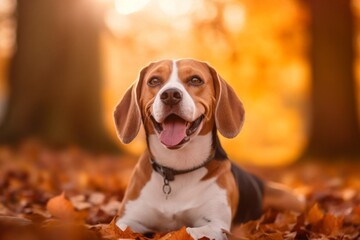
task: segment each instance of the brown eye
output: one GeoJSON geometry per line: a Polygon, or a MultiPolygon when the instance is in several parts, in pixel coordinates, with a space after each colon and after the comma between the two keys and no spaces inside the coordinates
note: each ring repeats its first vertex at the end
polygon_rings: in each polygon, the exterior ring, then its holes
{"type": "Polygon", "coordinates": [[[195,86],[199,86],[205,83],[204,82],[201,78],[200,78],[196,76],[193,76],[188,82],[190,85],[195,86]]]}
{"type": "Polygon", "coordinates": [[[152,77],[148,82],[148,84],[147,82],[148,86],[153,87],[155,87],[161,84],[161,80],[160,79],[156,77],[152,77]]]}

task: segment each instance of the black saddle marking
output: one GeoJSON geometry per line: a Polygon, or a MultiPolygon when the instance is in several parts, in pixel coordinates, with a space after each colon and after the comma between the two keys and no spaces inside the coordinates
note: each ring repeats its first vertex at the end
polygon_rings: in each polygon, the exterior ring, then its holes
{"type": "MultiPolygon", "coordinates": [[[[264,182],[254,175],[244,170],[232,162],[231,165],[231,170],[233,175],[235,179],[236,184],[239,191],[240,198],[238,203],[236,215],[234,217],[233,222],[237,224],[257,219],[262,215],[263,206],[262,206],[264,187],[264,182]]],[[[215,128],[214,127],[213,136],[213,149],[215,149],[214,155],[214,159],[221,161],[228,160],[228,157],[225,151],[222,147],[215,128]]]]}
{"type": "Polygon", "coordinates": [[[235,179],[238,188],[240,197],[239,198],[238,206],[236,214],[234,217],[233,222],[237,224],[257,219],[262,215],[263,206],[262,206],[264,187],[264,182],[254,175],[245,171],[233,163],[232,164],[231,169],[235,179]]]}

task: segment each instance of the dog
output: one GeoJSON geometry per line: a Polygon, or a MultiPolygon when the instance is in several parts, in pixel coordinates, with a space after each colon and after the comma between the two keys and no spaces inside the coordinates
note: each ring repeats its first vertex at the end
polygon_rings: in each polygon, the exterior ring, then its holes
{"type": "Polygon", "coordinates": [[[188,234],[194,239],[208,238],[218,240],[227,239],[225,232],[230,230],[232,223],[240,223],[259,218],[265,206],[301,211],[304,206],[302,201],[288,189],[275,183],[265,182],[240,168],[230,161],[219,140],[217,133],[227,138],[233,138],[239,133],[243,125],[245,113],[243,105],[234,91],[217,72],[214,68],[207,63],[191,59],[181,59],[179,60],[163,60],[151,63],[140,71],[137,81],[128,89],[114,111],[114,117],[117,134],[121,141],[126,144],[131,142],[137,135],[142,123],[146,134],[147,149],[140,158],[135,168],[124,196],[116,222],[117,226],[124,231],[129,226],[133,231],[141,233],[174,231],[185,225],[188,234]]]}

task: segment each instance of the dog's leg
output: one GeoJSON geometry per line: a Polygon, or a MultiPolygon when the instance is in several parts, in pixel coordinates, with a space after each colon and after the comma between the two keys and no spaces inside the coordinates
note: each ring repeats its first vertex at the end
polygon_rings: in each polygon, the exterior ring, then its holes
{"type": "Polygon", "coordinates": [[[230,231],[231,223],[231,211],[227,203],[223,201],[224,200],[220,198],[211,200],[205,203],[200,207],[192,210],[188,210],[189,217],[194,220],[192,226],[187,228],[186,231],[191,235],[193,239],[200,239],[206,237],[211,240],[226,240],[227,238],[226,234],[222,231],[225,230],[230,231]]]}
{"type": "Polygon", "coordinates": [[[223,233],[222,229],[220,224],[207,224],[209,225],[204,225],[206,226],[192,228],[188,227],[186,230],[189,235],[195,240],[205,237],[211,240],[227,240],[227,237],[225,233],[223,233]]]}
{"type": "Polygon", "coordinates": [[[140,233],[152,232],[151,231],[146,223],[151,223],[151,217],[154,216],[154,212],[151,208],[147,208],[145,209],[141,206],[145,206],[145,203],[142,201],[134,201],[130,202],[125,202],[120,211],[122,214],[118,217],[116,221],[116,225],[123,231],[125,231],[128,226],[132,231],[140,233]],[[131,207],[124,207],[128,205],[131,207]]]}
{"type": "Polygon", "coordinates": [[[142,233],[150,232],[152,231],[139,222],[135,220],[121,218],[116,221],[116,225],[123,231],[125,231],[129,226],[131,230],[135,232],[142,233]]]}
{"type": "Polygon", "coordinates": [[[264,189],[264,199],[263,201],[264,209],[269,208],[274,208],[280,210],[290,210],[298,212],[302,212],[305,208],[305,201],[304,196],[296,195],[293,190],[286,186],[278,183],[272,182],[265,182],[264,189]]]}

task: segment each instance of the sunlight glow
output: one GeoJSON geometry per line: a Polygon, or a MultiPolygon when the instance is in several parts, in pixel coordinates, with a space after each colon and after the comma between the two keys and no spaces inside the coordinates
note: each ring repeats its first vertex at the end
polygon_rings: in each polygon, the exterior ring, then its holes
{"type": "Polygon", "coordinates": [[[115,35],[120,36],[123,34],[124,34],[129,31],[130,31],[131,25],[130,21],[126,16],[122,15],[120,15],[117,11],[113,10],[110,10],[106,13],[105,18],[105,22],[109,28],[115,35]]]}
{"type": "Polygon", "coordinates": [[[166,14],[170,16],[174,16],[175,17],[187,14],[189,13],[193,5],[193,1],[189,0],[158,0],[158,3],[161,10],[166,14]]]}
{"type": "Polygon", "coordinates": [[[246,14],[245,9],[242,5],[236,4],[231,4],[227,6],[226,6],[224,10],[224,21],[225,25],[228,30],[233,32],[237,32],[241,31],[244,26],[246,18],[246,14]]]}
{"type": "Polygon", "coordinates": [[[147,5],[150,0],[115,0],[115,8],[118,13],[121,14],[127,15],[130,14],[137,12],[141,10],[147,5]]]}
{"type": "Polygon", "coordinates": [[[11,12],[13,12],[16,6],[16,1],[14,0],[2,0],[4,1],[0,1],[0,14],[1,16],[9,14],[11,12]]]}
{"type": "Polygon", "coordinates": [[[108,4],[112,4],[114,0],[92,0],[100,4],[107,5],[108,4]]]}

